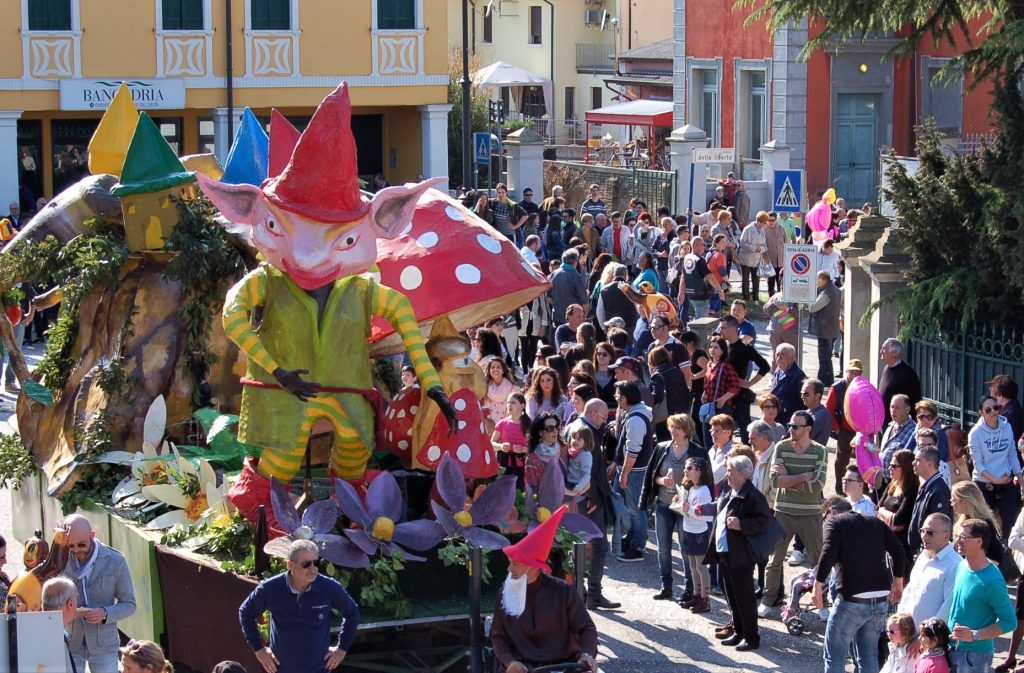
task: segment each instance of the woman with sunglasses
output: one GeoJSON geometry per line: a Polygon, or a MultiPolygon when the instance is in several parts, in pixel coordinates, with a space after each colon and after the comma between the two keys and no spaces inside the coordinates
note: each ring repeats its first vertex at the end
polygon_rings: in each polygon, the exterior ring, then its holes
{"type": "Polygon", "coordinates": [[[904,546],[908,558],[911,558],[908,532],[908,528],[912,518],[914,505],[920,485],[919,480],[913,469],[914,453],[902,448],[893,455],[888,466],[891,478],[889,485],[881,495],[877,514],[880,519],[887,524],[904,546]]]}
{"type": "Polygon", "coordinates": [[[974,465],[973,479],[980,489],[986,502],[993,512],[998,512],[1002,522],[1015,522],[1020,510],[1020,488],[1014,483],[1021,473],[1021,467],[1017,450],[1016,439],[1006,418],[1000,415],[1001,406],[994,397],[986,395],[981,400],[979,407],[981,416],[968,435],[968,445],[974,465]]]}
{"type": "Polygon", "coordinates": [[[919,431],[925,428],[933,430],[937,437],[936,447],[939,451],[941,461],[945,462],[949,460],[948,440],[946,436],[945,428],[939,423],[937,406],[933,401],[925,399],[917,403],[914,407],[916,423],[914,434],[906,448],[914,451],[918,444],[917,435],[919,431]]]}
{"type": "Polygon", "coordinates": [[[762,413],[762,420],[771,426],[773,434],[773,441],[776,442],[783,440],[788,432],[785,426],[777,421],[778,415],[781,408],[781,402],[773,393],[763,393],[757,399],[757,404],[762,413]]]}
{"type": "Polygon", "coordinates": [[[560,439],[561,419],[557,414],[549,411],[540,414],[531,424],[528,445],[528,454],[526,458],[524,471],[525,483],[536,491],[539,486],[542,475],[548,463],[553,459],[559,459],[563,452],[563,446],[560,439]]]}
{"type": "Polygon", "coordinates": [[[598,395],[611,409],[615,409],[615,378],[614,371],[609,368],[616,361],[614,346],[607,342],[602,342],[595,345],[594,355],[595,377],[598,395]]]}
{"type": "MultiPolygon", "coordinates": [[[[657,444],[646,473],[640,499],[642,509],[647,509],[654,503],[659,563],[662,585],[661,591],[654,595],[654,600],[673,600],[672,539],[675,534],[682,550],[685,515],[673,510],[669,507],[677,496],[676,485],[681,484],[686,476],[685,467],[692,458],[699,458],[708,466],[707,452],[690,441],[696,430],[693,420],[685,414],[676,414],[669,417],[667,422],[671,439],[657,444]]],[[[688,607],[694,596],[692,570],[683,557],[684,591],[678,602],[688,607]]],[[[713,478],[709,473],[707,481],[713,495],[713,478]]]]}
{"type": "Polygon", "coordinates": [[[889,654],[879,673],[913,673],[917,656],[911,656],[911,645],[917,638],[916,629],[912,615],[904,613],[894,613],[887,618],[886,631],[889,654]]]}

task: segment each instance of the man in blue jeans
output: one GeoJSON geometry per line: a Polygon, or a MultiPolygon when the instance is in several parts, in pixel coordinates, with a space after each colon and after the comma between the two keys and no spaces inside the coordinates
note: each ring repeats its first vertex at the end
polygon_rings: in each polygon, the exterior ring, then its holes
{"type": "Polygon", "coordinates": [[[632,381],[620,381],[615,384],[615,396],[620,412],[616,425],[617,443],[614,460],[616,468],[615,490],[623,497],[629,516],[629,528],[624,530],[622,553],[616,558],[623,562],[637,562],[643,560],[648,536],[646,511],[640,508],[640,501],[647,468],[653,453],[654,444],[653,413],[650,407],[643,403],[639,386],[632,381]]]}
{"type": "Polygon", "coordinates": [[[1008,597],[1006,585],[998,566],[985,556],[986,546],[994,533],[985,521],[978,519],[968,519],[961,527],[960,534],[955,537],[955,549],[965,559],[957,568],[948,623],[953,637],[949,654],[950,663],[957,673],[989,673],[994,655],[994,639],[1004,633],[1015,631],[1017,624],[1015,610],[1008,597]]]}
{"type": "Polygon", "coordinates": [[[836,585],[839,595],[829,616],[825,633],[824,655],[825,673],[845,673],[847,656],[852,650],[857,671],[861,673],[878,673],[878,638],[886,619],[889,603],[896,603],[902,595],[905,555],[902,544],[889,527],[879,519],[853,512],[851,502],[835,495],[827,501],[821,510],[825,513],[824,538],[820,560],[817,567],[812,597],[816,607],[823,607],[824,588],[833,567],[837,567],[836,585]],[[887,564],[886,553],[892,556],[892,573],[887,564]]]}

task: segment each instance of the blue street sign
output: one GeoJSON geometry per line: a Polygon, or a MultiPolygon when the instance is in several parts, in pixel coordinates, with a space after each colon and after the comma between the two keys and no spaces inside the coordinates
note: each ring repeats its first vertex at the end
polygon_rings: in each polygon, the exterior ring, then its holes
{"type": "Polygon", "coordinates": [[[491,146],[491,142],[490,133],[482,132],[477,132],[473,134],[474,136],[474,147],[475,163],[485,165],[490,164],[491,146]]]}
{"type": "Polygon", "coordinates": [[[803,171],[797,170],[776,170],[774,174],[774,182],[772,202],[772,210],[777,212],[798,213],[802,211],[803,195],[803,171]]]}

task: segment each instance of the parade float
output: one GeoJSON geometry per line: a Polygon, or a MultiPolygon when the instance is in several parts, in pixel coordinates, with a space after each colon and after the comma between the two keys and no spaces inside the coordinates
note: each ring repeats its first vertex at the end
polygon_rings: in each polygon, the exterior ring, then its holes
{"type": "MultiPolygon", "coordinates": [[[[406,649],[419,651],[416,666],[442,670],[465,657],[470,606],[487,607],[504,572],[500,554],[486,555],[547,518],[565,499],[562,469],[552,461],[536,491],[516,492],[515,478],[500,476],[480,402],[482,378],[463,330],[526,304],[548,289],[547,279],[521,257],[514,245],[430,181],[361,193],[347,86],[343,83],[325,99],[301,134],[274,110],[268,132],[247,109],[223,168],[212,156],[177,157],[147,114],[137,112],[124,86],[106,112],[89,147],[90,176],[58,196],[7,245],[0,256],[1,288],[32,287],[36,309],[60,306],[42,360],[31,373],[20,356],[9,317],[0,317],[0,334],[22,387],[13,424],[18,434],[0,439],[0,477],[13,486],[15,537],[55,530],[65,514],[80,510],[92,520],[100,539],[126,554],[135,584],[139,610],[119,626],[128,636],[164,642],[172,660],[201,671],[228,657],[258,668],[238,630],[236,608],[262,577],[283,568],[280,556],[293,538],[317,542],[325,571],[345,583],[363,611],[361,637],[345,665],[384,671],[406,649]],[[420,385],[400,390],[395,362],[404,355],[414,368],[420,385]],[[478,594],[470,597],[467,567],[475,556],[478,594]]],[[[572,570],[571,546],[598,532],[588,518],[564,516],[556,548],[560,568],[572,570]]]]}

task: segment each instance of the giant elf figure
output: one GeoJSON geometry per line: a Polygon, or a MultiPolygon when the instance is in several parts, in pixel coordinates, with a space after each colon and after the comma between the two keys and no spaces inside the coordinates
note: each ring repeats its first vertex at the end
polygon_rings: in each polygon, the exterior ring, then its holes
{"type": "Polygon", "coordinates": [[[311,432],[318,419],[328,419],[335,437],[330,467],[337,476],[354,482],[362,478],[375,443],[375,399],[367,344],[373,315],[388,320],[403,339],[422,387],[454,428],[458,417],[430,360],[411,304],[404,294],[367,276],[377,257],[377,238],[396,238],[410,222],[419,196],[436,181],[382,189],[369,201],[359,193],[355,141],[351,131],[351,104],[346,83],[342,83],[318,108],[280,175],[271,175],[262,185],[228,184],[198,176],[203,191],[229,220],[252,226],[252,242],[266,260],[229,290],[223,312],[224,331],[248,356],[240,416],[239,440],[262,447],[255,475],[250,464],[242,481],[259,502],[269,493],[269,476],[288,481],[301,466],[311,432]]]}

